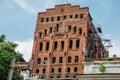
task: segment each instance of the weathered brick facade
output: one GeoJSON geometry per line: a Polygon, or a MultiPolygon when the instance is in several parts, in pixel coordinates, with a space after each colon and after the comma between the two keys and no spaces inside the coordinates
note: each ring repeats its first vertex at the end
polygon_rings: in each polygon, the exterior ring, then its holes
{"type": "Polygon", "coordinates": [[[33,47],[32,56],[30,63],[30,68],[34,74],[35,73],[38,74],[40,78],[50,78],[55,77],[53,78],[64,77],[75,77],[75,74],[82,74],[83,72],[82,62],[85,57],[90,58],[99,58],[107,56],[105,55],[106,51],[103,46],[101,41],[95,28],[92,22],[92,19],[89,12],[89,8],[87,7],[83,7],[82,9],[79,5],[73,6],[72,6],[69,4],[65,4],[61,5],[56,5],[55,8],[45,10],[47,11],[38,13],[38,17],[37,21],[36,28],[34,35],[34,43],[33,47]],[[104,53],[100,53],[103,52],[104,50],[104,53]]]}

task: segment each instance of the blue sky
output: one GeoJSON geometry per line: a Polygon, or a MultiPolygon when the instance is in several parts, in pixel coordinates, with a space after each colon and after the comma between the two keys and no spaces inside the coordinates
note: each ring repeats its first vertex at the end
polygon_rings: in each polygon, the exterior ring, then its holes
{"type": "Polygon", "coordinates": [[[45,11],[48,8],[52,8],[56,5],[66,3],[70,3],[73,5],[79,5],[82,7],[86,7],[86,6],[90,8],[90,13],[93,19],[94,24],[96,27],[100,25],[103,31],[103,35],[102,33],[103,38],[107,38],[111,39],[113,46],[110,50],[110,56],[114,55],[112,54],[118,54],[116,55],[120,56],[120,43],[119,45],[120,37],[119,38],[120,30],[120,21],[119,23],[120,19],[120,0],[1,0],[0,5],[0,35],[3,34],[5,34],[7,38],[7,40],[12,41],[13,41],[19,44],[18,50],[22,53],[23,53],[24,57],[27,61],[30,59],[31,55],[32,45],[34,32],[36,24],[37,17],[37,13],[45,11]]]}

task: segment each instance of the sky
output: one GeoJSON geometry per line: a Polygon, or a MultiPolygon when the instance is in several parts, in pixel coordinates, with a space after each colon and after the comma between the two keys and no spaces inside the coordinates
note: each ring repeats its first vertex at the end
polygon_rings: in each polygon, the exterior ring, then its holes
{"type": "Polygon", "coordinates": [[[18,44],[17,50],[22,53],[26,61],[30,61],[29,60],[31,57],[33,42],[34,33],[36,25],[37,17],[38,12],[45,12],[47,8],[54,8],[55,6],[55,5],[71,3],[69,4],[74,5],[80,5],[80,7],[89,7],[90,13],[93,19],[93,22],[96,27],[101,27],[103,32],[101,35],[102,38],[107,39],[111,39],[111,42],[113,46],[109,50],[110,54],[110,58],[113,54],[116,54],[119,58],[120,56],[120,43],[119,45],[120,37],[119,38],[120,30],[120,9],[120,0],[0,0],[0,35],[3,34],[5,34],[8,41],[12,41],[18,44]]]}

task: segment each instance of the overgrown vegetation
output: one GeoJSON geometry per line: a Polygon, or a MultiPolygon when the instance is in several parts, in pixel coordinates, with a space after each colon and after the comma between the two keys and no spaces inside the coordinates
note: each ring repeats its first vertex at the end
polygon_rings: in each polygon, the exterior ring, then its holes
{"type": "Polygon", "coordinates": [[[99,71],[103,73],[104,73],[106,68],[105,67],[103,64],[104,63],[99,63],[99,71]]]}
{"type": "Polygon", "coordinates": [[[114,59],[107,57],[106,60],[108,61],[112,61],[114,59]]]}
{"type": "Polygon", "coordinates": [[[84,58],[84,62],[89,62],[93,61],[92,58],[84,58]]]}

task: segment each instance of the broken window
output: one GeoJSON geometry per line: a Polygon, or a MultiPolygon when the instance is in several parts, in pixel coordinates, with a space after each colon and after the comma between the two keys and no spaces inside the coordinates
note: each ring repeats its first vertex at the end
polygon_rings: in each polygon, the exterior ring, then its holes
{"type": "Polygon", "coordinates": [[[59,57],[59,63],[62,63],[63,61],[63,57],[59,57]]]}
{"type": "Polygon", "coordinates": [[[58,68],[58,72],[60,73],[62,69],[60,68],[58,68]]]}
{"type": "Polygon", "coordinates": [[[54,43],[54,50],[57,50],[57,46],[58,44],[56,40],[54,43]]]}
{"type": "Polygon", "coordinates": [[[64,41],[61,41],[61,50],[65,49],[64,48],[64,41]]]}
{"type": "Polygon", "coordinates": [[[52,59],[52,63],[53,65],[56,61],[56,58],[54,56],[52,59]]]}
{"type": "Polygon", "coordinates": [[[60,16],[58,16],[57,19],[57,21],[60,21],[60,16]]]}
{"type": "Polygon", "coordinates": [[[80,40],[76,40],[76,48],[80,48],[79,47],[80,40]]]}
{"type": "Polygon", "coordinates": [[[41,18],[41,22],[44,22],[44,18],[41,18]]]}
{"type": "Polygon", "coordinates": [[[42,32],[39,32],[39,36],[41,39],[42,35],[42,32]]]}
{"type": "Polygon", "coordinates": [[[73,41],[71,39],[69,42],[69,49],[72,49],[73,41]]]}
{"type": "Polygon", "coordinates": [[[49,18],[47,16],[46,21],[47,22],[49,22],[49,18]]]}
{"type": "Polygon", "coordinates": [[[41,72],[46,73],[46,69],[42,69],[44,70],[41,72]]]}
{"type": "Polygon", "coordinates": [[[60,31],[59,30],[59,24],[56,24],[55,31],[56,32],[60,31]]]}
{"type": "Polygon", "coordinates": [[[71,56],[69,56],[68,59],[68,63],[71,63],[71,56]]]}
{"type": "Polygon", "coordinates": [[[41,63],[41,59],[39,58],[38,57],[37,64],[40,64],[41,63]]]}
{"type": "Polygon", "coordinates": [[[79,34],[82,35],[82,28],[79,28],[79,34]]]}
{"type": "Polygon", "coordinates": [[[78,61],[78,56],[75,56],[75,63],[79,62],[78,61]]]}
{"type": "Polygon", "coordinates": [[[78,70],[78,68],[76,66],[74,69],[74,72],[77,72],[78,70]]]}
{"type": "Polygon", "coordinates": [[[76,33],[76,26],[73,28],[73,32],[76,33]]]}
{"type": "Polygon", "coordinates": [[[39,72],[39,69],[36,69],[36,74],[40,73],[39,72]]]}
{"type": "Polygon", "coordinates": [[[63,16],[63,19],[66,19],[66,16],[63,16]]]}
{"type": "Polygon", "coordinates": [[[54,17],[51,17],[51,21],[54,21],[54,17]]]}
{"type": "Polygon", "coordinates": [[[44,32],[45,36],[47,36],[47,29],[45,29],[44,32]]]}
{"type": "Polygon", "coordinates": [[[70,67],[68,67],[67,70],[67,72],[70,72],[70,67]]]}
{"type": "Polygon", "coordinates": [[[48,62],[47,58],[44,58],[44,64],[47,64],[47,60],[48,62]]]}
{"type": "Polygon", "coordinates": [[[51,71],[51,73],[54,73],[54,68],[52,68],[51,71]]]}
{"type": "Polygon", "coordinates": [[[43,45],[43,43],[40,43],[40,46],[39,51],[42,51],[43,45]]]}
{"type": "Polygon", "coordinates": [[[46,50],[49,50],[49,42],[46,42],[46,50]]]}
{"type": "Polygon", "coordinates": [[[75,14],[75,18],[78,18],[78,14],[75,14]]]}
{"type": "Polygon", "coordinates": [[[83,14],[80,14],[80,19],[84,18],[83,17],[83,14]]]}
{"type": "Polygon", "coordinates": [[[68,25],[68,31],[71,31],[71,25],[68,25]]]}
{"type": "Polygon", "coordinates": [[[52,32],[52,27],[50,27],[49,30],[49,34],[53,33],[52,32]]]}
{"type": "Polygon", "coordinates": [[[70,18],[74,17],[72,16],[74,15],[70,15],[70,18]]]}

